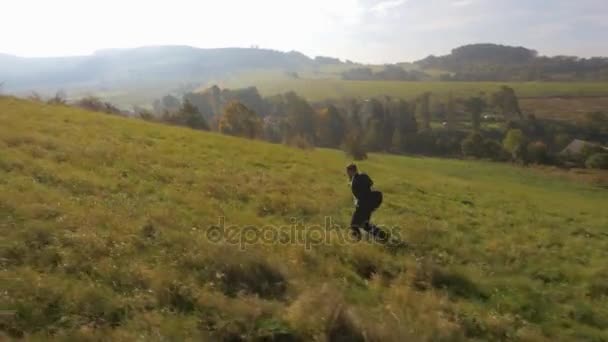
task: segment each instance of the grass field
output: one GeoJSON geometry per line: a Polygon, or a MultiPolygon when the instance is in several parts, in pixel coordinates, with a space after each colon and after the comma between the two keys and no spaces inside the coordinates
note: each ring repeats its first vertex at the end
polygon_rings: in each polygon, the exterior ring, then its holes
{"type": "Polygon", "coordinates": [[[292,90],[312,101],[346,97],[370,97],[382,95],[386,95],[408,99],[414,98],[425,92],[430,92],[437,97],[444,98],[451,92],[456,98],[477,95],[482,91],[488,94],[497,91],[501,85],[506,85],[512,87],[520,97],[588,96],[608,96],[608,83],[603,82],[441,82],[437,81],[429,82],[370,81],[347,81],[329,77],[322,79],[309,78],[295,79],[290,79],[271,73],[260,72],[241,75],[221,83],[223,87],[234,88],[249,86],[256,86],[263,95],[273,95],[292,90]]]}
{"type": "Polygon", "coordinates": [[[525,169],[504,164],[440,159],[373,155],[361,165],[385,194],[385,202],[374,219],[409,243],[405,249],[364,242],[342,241],[353,205],[342,167],[349,161],[340,151],[320,149],[308,151],[66,108],[0,97],[0,338],[99,340],[179,340],[336,341],[339,335],[353,341],[608,341],[608,190],[586,182],[571,181],[571,174],[525,169]],[[215,226],[224,218],[224,238],[218,238],[215,226]],[[330,230],[320,229],[330,217],[330,230]],[[277,232],[264,240],[258,234],[277,232]],[[295,231],[300,239],[294,240],[287,233],[295,231]],[[321,244],[319,235],[331,240],[321,244]],[[292,217],[300,222],[294,229],[292,217]]]}
{"type": "Polygon", "coordinates": [[[552,98],[530,98],[520,100],[520,105],[523,111],[527,113],[534,113],[536,117],[543,118],[548,118],[560,120],[573,121],[584,119],[586,114],[593,112],[608,112],[608,96],[604,97],[572,97],[562,98],[558,97],[552,98]]]}

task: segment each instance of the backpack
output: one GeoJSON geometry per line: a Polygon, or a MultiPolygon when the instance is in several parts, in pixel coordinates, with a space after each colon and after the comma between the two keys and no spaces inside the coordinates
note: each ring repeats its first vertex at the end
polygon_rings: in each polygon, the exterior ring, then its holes
{"type": "Polygon", "coordinates": [[[373,211],[379,208],[382,203],[383,199],[383,193],[379,191],[372,191],[370,194],[370,205],[373,211]]]}
{"type": "MultiPolygon", "coordinates": [[[[379,208],[383,200],[383,196],[382,192],[376,190],[372,190],[361,200],[361,204],[373,211],[379,208]]],[[[358,181],[359,186],[363,187],[370,190],[374,183],[368,175],[364,173],[360,173],[357,177],[358,177],[357,183],[358,181]]]]}

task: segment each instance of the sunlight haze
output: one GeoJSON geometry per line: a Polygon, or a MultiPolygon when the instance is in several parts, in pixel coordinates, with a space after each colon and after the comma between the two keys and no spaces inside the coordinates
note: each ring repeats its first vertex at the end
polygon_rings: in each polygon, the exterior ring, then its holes
{"type": "Polygon", "coordinates": [[[416,0],[320,0],[298,1],[272,0],[250,1],[237,0],[211,1],[178,0],[170,1],[120,1],[116,0],[92,1],[57,0],[51,1],[21,0],[4,3],[0,31],[2,35],[0,53],[30,57],[92,54],[96,50],[108,48],[127,48],[151,45],[188,45],[204,48],[256,46],[284,51],[297,50],[311,56],[322,55],[373,63],[411,61],[433,54],[446,54],[453,47],[469,43],[488,42],[530,47],[548,55],[576,55],[586,57],[608,54],[608,44],[604,43],[608,32],[608,2],[601,0],[568,1],[564,0],[547,1],[439,0],[424,1],[416,0]]]}

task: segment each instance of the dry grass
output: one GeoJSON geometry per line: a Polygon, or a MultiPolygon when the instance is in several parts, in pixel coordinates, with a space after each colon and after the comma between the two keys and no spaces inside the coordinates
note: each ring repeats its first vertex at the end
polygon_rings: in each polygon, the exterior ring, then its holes
{"type": "Polygon", "coordinates": [[[410,246],[404,251],[368,243],[337,242],[336,238],[347,229],[352,203],[342,168],[349,162],[341,152],[323,149],[302,150],[79,110],[2,97],[0,109],[0,309],[15,312],[0,319],[0,332],[7,338],[95,340],[180,340],[337,341],[340,336],[371,341],[548,340],[606,341],[608,299],[605,286],[608,243],[607,190],[584,182],[575,182],[553,174],[491,163],[375,155],[360,164],[385,194],[385,202],[374,219],[385,227],[393,227],[410,246]],[[256,230],[269,225],[276,225],[280,243],[213,243],[207,234],[224,216],[226,232],[231,225],[256,230]],[[331,217],[330,243],[287,243],[293,216],[309,228],[297,231],[304,237],[331,217]]]}
{"type": "Polygon", "coordinates": [[[526,113],[533,113],[537,118],[564,120],[571,121],[579,121],[584,119],[586,114],[599,111],[600,112],[608,110],[608,97],[575,97],[558,97],[536,98],[522,98],[520,101],[521,108],[526,113]]]}

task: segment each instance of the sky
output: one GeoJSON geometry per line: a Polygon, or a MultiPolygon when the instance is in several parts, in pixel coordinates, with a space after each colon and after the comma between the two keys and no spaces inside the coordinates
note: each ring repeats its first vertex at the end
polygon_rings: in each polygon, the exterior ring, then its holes
{"type": "Polygon", "coordinates": [[[533,48],[544,55],[608,56],[608,0],[301,0],[169,0],[3,0],[0,16],[0,53],[29,57],[84,55],[104,48],[126,48],[153,45],[187,45],[204,48],[256,46],[284,51],[296,50],[311,56],[323,55],[370,63],[387,63],[418,60],[431,54],[440,55],[449,53],[452,48],[471,43],[495,43],[533,48]]]}

